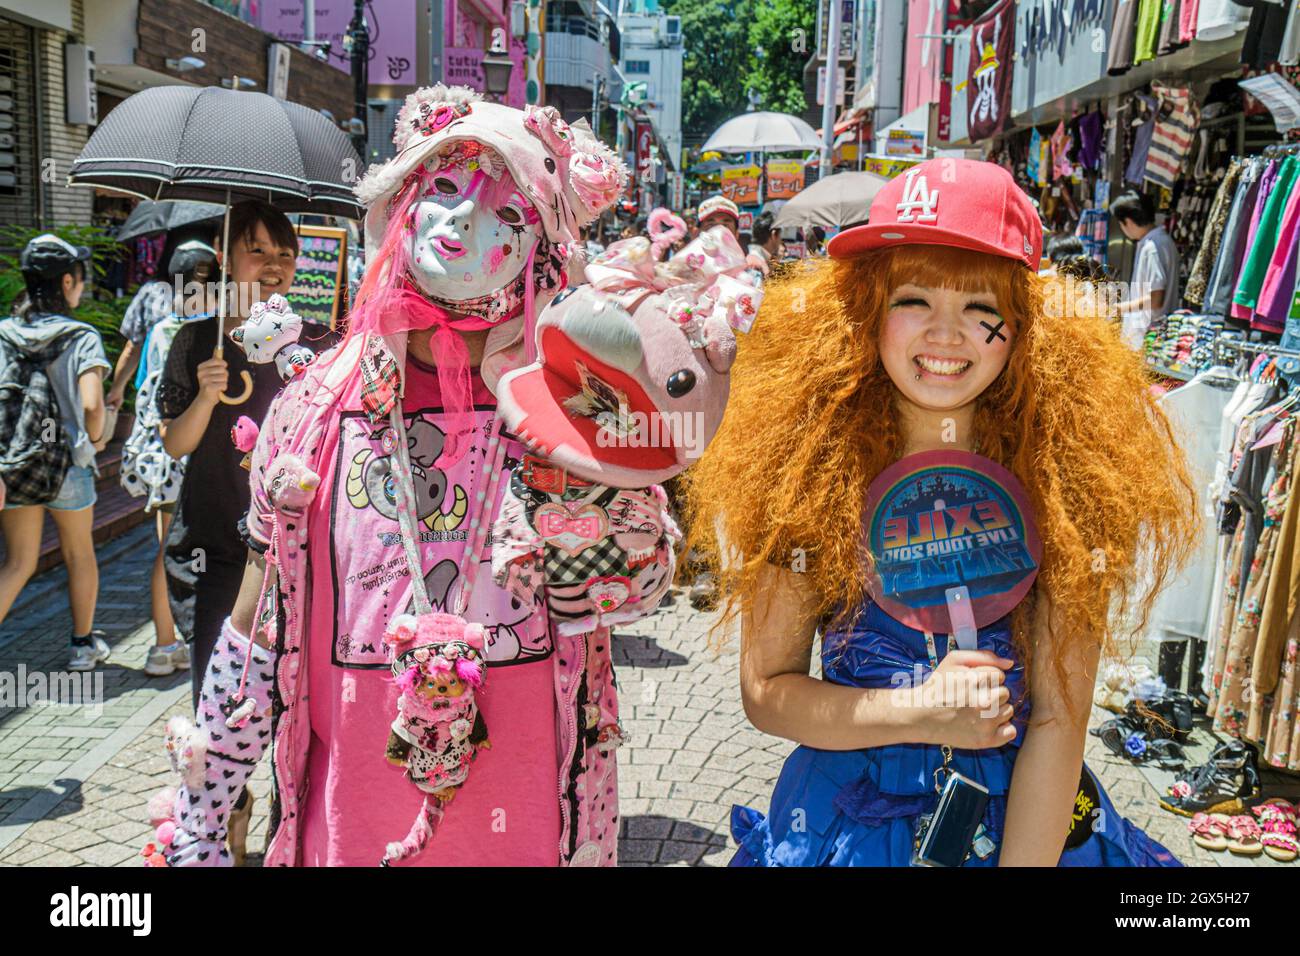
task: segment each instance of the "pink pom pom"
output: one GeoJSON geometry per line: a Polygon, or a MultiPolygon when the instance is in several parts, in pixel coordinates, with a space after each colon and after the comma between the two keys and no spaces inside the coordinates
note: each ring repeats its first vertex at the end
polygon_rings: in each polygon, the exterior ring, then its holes
{"type": "Polygon", "coordinates": [[[174,838],[176,830],[175,823],[169,820],[158,825],[156,832],[156,838],[158,842],[164,846],[170,846],[174,838]]]}
{"type": "Polygon", "coordinates": [[[156,826],[173,819],[176,794],[176,787],[167,787],[153,795],[147,803],[147,811],[151,825],[156,826]]]}

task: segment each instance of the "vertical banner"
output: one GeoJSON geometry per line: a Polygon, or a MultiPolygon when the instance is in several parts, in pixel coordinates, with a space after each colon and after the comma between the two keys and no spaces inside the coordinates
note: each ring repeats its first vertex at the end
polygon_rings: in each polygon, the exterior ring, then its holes
{"type": "Polygon", "coordinates": [[[740,165],[723,168],[721,188],[723,195],[730,199],[739,206],[758,204],[758,196],[760,169],[756,166],[748,165],[740,165]]]}
{"type": "Polygon", "coordinates": [[[801,160],[769,160],[766,165],[767,177],[767,191],[766,200],[793,199],[803,188],[803,166],[801,160]]]}
{"type": "Polygon", "coordinates": [[[1014,27],[1014,0],[1001,1],[972,25],[971,53],[968,79],[963,86],[967,87],[969,139],[974,142],[987,138],[1002,130],[1010,118],[1013,69],[1014,27]]]}

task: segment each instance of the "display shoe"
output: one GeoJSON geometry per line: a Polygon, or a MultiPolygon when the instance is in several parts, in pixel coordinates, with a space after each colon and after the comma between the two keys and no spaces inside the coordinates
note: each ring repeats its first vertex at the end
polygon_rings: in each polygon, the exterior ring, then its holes
{"type": "Polygon", "coordinates": [[[1228,826],[1228,850],[1235,855],[1254,857],[1259,855],[1264,851],[1260,838],[1263,832],[1254,818],[1248,815],[1240,814],[1230,818],[1228,826]]]}
{"type": "Polygon", "coordinates": [[[1143,730],[1149,739],[1172,739],[1181,743],[1187,741],[1192,729],[1192,700],[1188,695],[1175,691],[1168,691],[1160,696],[1145,700],[1132,699],[1126,710],[1126,715],[1133,724],[1143,730]]]}
{"type": "Polygon", "coordinates": [[[254,795],[250,787],[246,785],[241,798],[230,812],[228,827],[227,842],[233,866],[238,867],[244,866],[247,852],[247,835],[251,819],[254,802],[254,795]]]}
{"type": "Polygon", "coordinates": [[[1227,833],[1230,819],[1226,814],[1210,814],[1198,812],[1187,825],[1196,845],[1208,850],[1218,852],[1227,849],[1228,845],[1227,833]]]}
{"type": "Polygon", "coordinates": [[[1288,801],[1275,798],[1252,809],[1258,818],[1261,831],[1260,842],[1266,855],[1279,862],[1293,862],[1300,853],[1300,844],[1296,837],[1296,810],[1288,801]]]}
{"type": "Polygon", "coordinates": [[[1159,801],[1161,807],[1174,813],[1189,817],[1198,812],[1238,814],[1259,797],[1258,752],[1253,745],[1244,741],[1232,740],[1216,750],[1209,761],[1194,769],[1186,776],[1176,781],[1159,801]]]}

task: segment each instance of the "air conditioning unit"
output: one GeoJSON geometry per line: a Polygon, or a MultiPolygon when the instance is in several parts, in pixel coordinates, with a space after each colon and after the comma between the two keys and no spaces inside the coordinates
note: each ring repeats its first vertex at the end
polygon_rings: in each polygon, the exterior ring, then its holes
{"type": "Polygon", "coordinates": [[[681,42],[681,18],[677,16],[666,17],[664,35],[668,43],[675,44],[681,42]]]}

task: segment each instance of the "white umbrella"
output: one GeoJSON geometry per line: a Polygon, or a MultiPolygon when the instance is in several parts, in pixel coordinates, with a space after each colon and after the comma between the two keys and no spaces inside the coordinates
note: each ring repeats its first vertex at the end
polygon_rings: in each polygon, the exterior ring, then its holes
{"type": "Polygon", "coordinates": [[[819,150],[822,144],[814,129],[805,121],[796,116],[779,112],[760,111],[744,113],[725,122],[712,134],[704,145],[701,151],[738,152],[760,151],[771,152],[794,150],[819,150]]]}
{"type": "Polygon", "coordinates": [[[798,226],[818,225],[829,228],[841,228],[851,223],[866,221],[872,201],[883,186],[890,181],[886,178],[871,172],[846,171],[819,180],[798,194],[784,205],[776,216],[773,225],[778,228],[798,226]]]}

